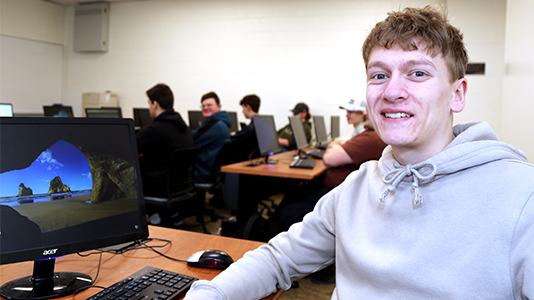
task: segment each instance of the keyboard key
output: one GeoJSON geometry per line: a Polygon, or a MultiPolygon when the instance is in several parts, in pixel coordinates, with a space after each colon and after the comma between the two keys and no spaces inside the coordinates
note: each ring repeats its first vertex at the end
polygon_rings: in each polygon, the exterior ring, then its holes
{"type": "Polygon", "coordinates": [[[124,279],[88,298],[88,300],[172,300],[185,293],[192,283],[199,279],[193,277],[164,270],[151,267],[145,267],[124,279]]]}

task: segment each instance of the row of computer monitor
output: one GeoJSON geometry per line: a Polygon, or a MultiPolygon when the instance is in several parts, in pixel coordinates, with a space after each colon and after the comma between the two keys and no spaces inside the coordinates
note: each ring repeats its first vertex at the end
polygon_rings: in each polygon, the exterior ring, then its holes
{"type": "MultiPolygon", "coordinates": [[[[281,151],[281,147],[278,140],[274,118],[272,115],[257,115],[253,117],[254,119],[254,125],[258,142],[258,146],[260,154],[267,161],[268,156],[281,151]]],[[[331,116],[331,126],[330,135],[327,134],[325,122],[323,116],[313,116],[313,121],[317,145],[325,144],[340,136],[340,116],[331,116]]],[[[299,150],[306,148],[310,146],[308,142],[300,116],[290,116],[289,120],[293,133],[295,139],[296,145],[299,150]]]]}
{"type": "MultiPolygon", "coordinates": [[[[85,108],[86,116],[90,118],[122,118],[122,112],[120,107],[101,107],[99,108],[85,108]]],[[[43,106],[44,116],[51,117],[74,117],[73,111],[71,106],[54,105],[43,106]]],[[[316,137],[316,142],[319,144],[326,143],[329,139],[326,129],[324,118],[321,116],[314,116],[313,121],[316,137]]],[[[299,149],[309,146],[303,130],[301,122],[295,122],[300,119],[294,117],[289,117],[293,132],[294,132],[297,145],[299,149]]],[[[133,108],[135,124],[135,128],[143,128],[152,123],[152,121],[148,108],[133,108]]],[[[201,126],[205,119],[201,111],[192,110],[188,111],[190,129],[196,129],[201,126]]],[[[339,137],[339,116],[331,116],[331,128],[330,135],[333,139],[339,137]]],[[[13,116],[13,111],[12,104],[6,103],[0,103],[0,116],[13,116]]],[[[236,112],[228,112],[232,122],[230,132],[238,132],[238,121],[236,112]]],[[[272,120],[260,121],[264,124],[272,125],[273,130],[276,132],[276,128],[274,125],[274,117],[260,114],[259,119],[272,118],[272,120]]],[[[246,124],[242,123],[241,128],[246,124]]]]}
{"type": "MultiPolygon", "coordinates": [[[[85,108],[86,116],[90,118],[122,118],[122,111],[120,107],[101,107],[99,108],[85,108]]],[[[71,106],[53,105],[48,106],[43,106],[43,115],[46,117],[75,117],[71,106]]],[[[135,108],[133,109],[135,124],[135,128],[142,128],[147,126],[152,123],[152,120],[148,108],[135,108]]],[[[12,117],[14,116],[12,104],[8,103],[0,103],[0,117],[12,117]]]]}

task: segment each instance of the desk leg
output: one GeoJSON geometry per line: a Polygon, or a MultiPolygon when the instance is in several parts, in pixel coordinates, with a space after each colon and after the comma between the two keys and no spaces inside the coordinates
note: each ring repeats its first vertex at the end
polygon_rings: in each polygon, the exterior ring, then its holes
{"type": "Polygon", "coordinates": [[[286,191],[289,185],[295,184],[295,181],[282,178],[278,178],[262,176],[239,174],[226,174],[231,176],[226,178],[226,184],[229,186],[224,187],[223,195],[226,204],[227,198],[232,198],[233,202],[237,202],[237,214],[236,216],[237,222],[231,226],[236,230],[223,230],[224,235],[230,236],[234,231],[244,227],[250,216],[258,210],[258,203],[262,200],[267,198],[275,194],[286,191]]]}

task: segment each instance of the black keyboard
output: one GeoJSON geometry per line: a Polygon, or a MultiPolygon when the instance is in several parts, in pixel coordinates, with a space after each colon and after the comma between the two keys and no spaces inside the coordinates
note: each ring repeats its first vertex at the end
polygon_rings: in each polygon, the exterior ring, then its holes
{"type": "Polygon", "coordinates": [[[324,155],[325,152],[326,151],[321,149],[315,148],[307,151],[306,154],[314,158],[322,159],[324,155]]]}
{"type": "Polygon", "coordinates": [[[86,299],[89,300],[165,300],[172,300],[185,293],[193,282],[199,279],[193,277],[152,267],[149,266],[142,269],[102,291],[86,299]]]}
{"type": "Polygon", "coordinates": [[[315,160],[305,159],[298,159],[291,162],[290,167],[291,168],[300,168],[313,169],[316,163],[316,161],[315,160]]]}

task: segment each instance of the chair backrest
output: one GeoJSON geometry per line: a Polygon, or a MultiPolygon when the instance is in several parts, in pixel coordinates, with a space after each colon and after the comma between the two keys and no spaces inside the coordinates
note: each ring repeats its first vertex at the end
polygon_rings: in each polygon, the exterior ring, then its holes
{"type": "Polygon", "coordinates": [[[210,178],[210,184],[212,184],[212,187],[219,188],[222,183],[223,179],[220,171],[222,165],[223,159],[230,148],[231,142],[228,142],[224,144],[223,145],[219,151],[215,160],[210,178]]]}
{"type": "Polygon", "coordinates": [[[201,147],[195,148],[178,149],[174,154],[169,168],[168,177],[168,182],[167,186],[168,190],[168,198],[171,199],[184,193],[189,192],[193,192],[195,189],[193,177],[193,172],[197,157],[201,147]]]}

